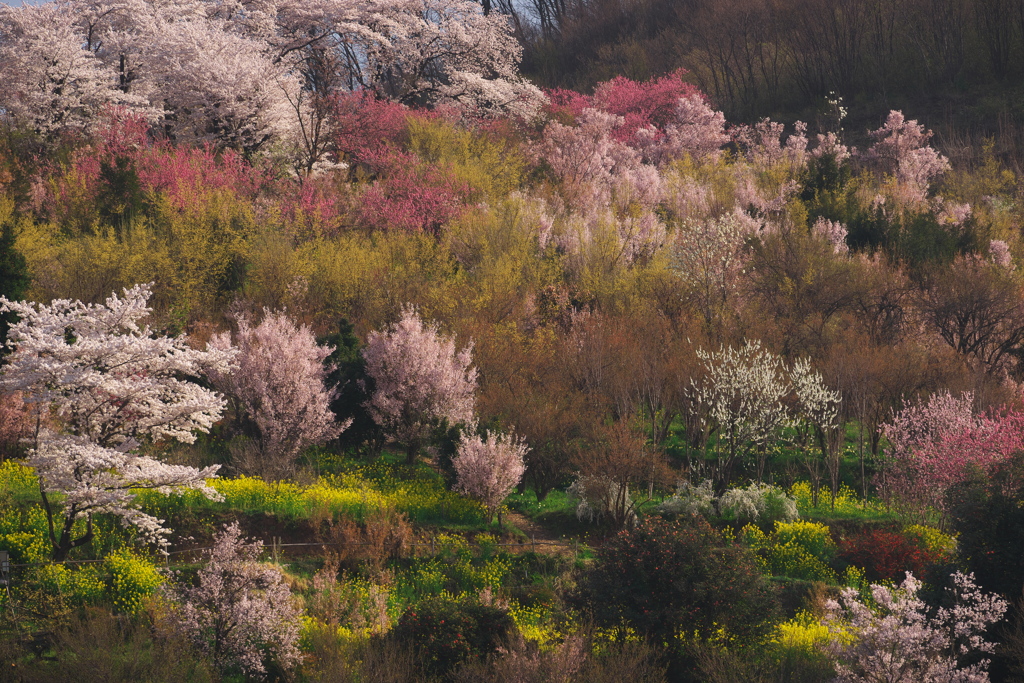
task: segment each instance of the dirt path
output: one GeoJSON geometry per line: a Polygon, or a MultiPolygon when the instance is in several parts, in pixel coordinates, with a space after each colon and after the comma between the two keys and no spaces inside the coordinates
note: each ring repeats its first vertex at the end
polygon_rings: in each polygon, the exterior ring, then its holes
{"type": "Polygon", "coordinates": [[[516,527],[530,538],[530,542],[524,542],[523,550],[556,555],[575,555],[577,546],[572,539],[568,539],[554,535],[549,529],[537,523],[520,513],[510,511],[503,515],[504,521],[516,527]]]}

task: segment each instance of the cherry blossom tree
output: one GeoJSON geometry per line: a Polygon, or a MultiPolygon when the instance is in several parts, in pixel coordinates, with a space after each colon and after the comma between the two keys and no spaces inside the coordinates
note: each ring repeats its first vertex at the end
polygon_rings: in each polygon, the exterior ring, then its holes
{"type": "Polygon", "coordinates": [[[232,523],[217,534],[205,565],[198,571],[197,586],[170,589],[170,596],[179,603],[172,614],[173,623],[181,633],[212,656],[214,663],[224,671],[240,670],[245,676],[260,677],[266,673],[266,659],[274,659],[286,670],[300,662],[298,644],[300,625],[300,611],[294,603],[288,584],[279,569],[259,563],[262,541],[245,542],[237,523],[232,523]]]}
{"type": "Polygon", "coordinates": [[[831,600],[827,603],[828,617],[826,622],[834,636],[825,650],[837,660],[837,683],[986,683],[989,679],[987,658],[973,664],[962,663],[965,657],[977,652],[991,653],[995,646],[983,637],[987,627],[1001,619],[1008,604],[995,594],[985,594],[975,585],[973,574],[955,573],[952,578],[952,607],[941,607],[930,614],[926,605],[918,596],[922,583],[908,572],[899,588],[871,585],[873,607],[863,602],[854,588],[843,588],[839,601],[831,600]]]}
{"type": "Polygon", "coordinates": [[[67,5],[46,4],[42,6],[0,7],[0,103],[0,113],[44,135],[51,135],[63,129],[88,129],[107,105],[144,106],[147,100],[126,93],[118,89],[116,72],[110,66],[84,46],[85,42],[75,25],[75,10],[67,5]]]}
{"type": "MultiPolygon", "coordinates": [[[[308,325],[297,326],[286,313],[265,311],[264,319],[255,327],[245,315],[238,319],[234,342],[238,352],[236,369],[229,372],[211,372],[211,379],[216,387],[237,402],[258,433],[256,452],[251,462],[239,463],[242,468],[272,479],[284,478],[294,469],[295,459],[309,446],[322,444],[338,436],[351,422],[338,424],[329,406],[334,394],[325,388],[325,379],[329,369],[324,366],[324,361],[334,349],[318,345],[308,325]]],[[[226,332],[214,335],[210,344],[213,348],[227,350],[232,348],[232,335],[226,332]]]]}
{"type": "Polygon", "coordinates": [[[881,171],[895,177],[909,202],[924,202],[931,182],[934,178],[950,168],[948,159],[927,144],[932,135],[932,131],[927,131],[915,120],[906,120],[900,111],[891,110],[883,126],[868,134],[877,141],[867,151],[864,158],[875,163],[881,171]]]}
{"type": "Polygon", "coordinates": [[[395,440],[405,445],[408,461],[413,463],[432,427],[442,420],[452,424],[473,421],[477,372],[471,365],[472,344],[457,352],[454,339],[440,334],[435,324],[425,324],[412,306],[404,309],[400,320],[384,332],[371,332],[362,353],[366,361],[366,372],[374,381],[374,392],[366,405],[374,420],[395,440]]]}
{"type": "Polygon", "coordinates": [[[715,323],[725,309],[730,297],[738,285],[744,262],[743,248],[748,238],[755,233],[757,225],[747,214],[738,211],[716,218],[684,221],[680,226],[672,252],[672,267],[683,280],[704,320],[709,334],[716,327],[715,323]]]}
{"type": "Polygon", "coordinates": [[[489,524],[504,500],[520,481],[526,469],[524,458],[529,449],[526,444],[514,435],[491,434],[485,437],[463,434],[458,445],[456,455],[452,462],[457,475],[456,489],[480,501],[487,508],[489,524]]]}
{"type": "Polygon", "coordinates": [[[26,400],[35,405],[38,429],[27,463],[36,469],[55,560],[63,561],[71,549],[89,542],[93,536],[93,514],[109,513],[136,527],[146,539],[166,544],[162,521],[136,509],[132,489],[151,488],[165,493],[191,487],[215,499],[219,495],[204,483],[216,474],[218,465],[201,469],[166,464],[136,451],[144,443],[168,438],[193,443],[196,431],[207,431],[222,414],[224,399],[189,379],[199,377],[207,367],[226,373],[234,353],[228,351],[191,349],[184,339],[157,335],[140,323],[148,314],[149,286],[138,285],[95,306],[71,300],[56,300],[47,305],[10,301],[0,296],[0,311],[11,311],[21,318],[10,330],[8,345],[13,351],[0,375],[2,389],[21,391],[26,400]],[[86,530],[76,537],[75,522],[84,518],[86,530]]]}

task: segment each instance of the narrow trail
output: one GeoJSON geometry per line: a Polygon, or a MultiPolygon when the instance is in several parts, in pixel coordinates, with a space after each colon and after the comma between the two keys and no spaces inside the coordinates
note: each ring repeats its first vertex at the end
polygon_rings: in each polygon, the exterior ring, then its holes
{"type": "Polygon", "coordinates": [[[538,524],[519,512],[509,511],[503,515],[503,520],[507,523],[516,527],[530,538],[531,543],[523,546],[523,550],[530,550],[540,553],[562,556],[567,555],[574,555],[577,551],[578,546],[573,540],[558,536],[542,525],[538,524]]]}

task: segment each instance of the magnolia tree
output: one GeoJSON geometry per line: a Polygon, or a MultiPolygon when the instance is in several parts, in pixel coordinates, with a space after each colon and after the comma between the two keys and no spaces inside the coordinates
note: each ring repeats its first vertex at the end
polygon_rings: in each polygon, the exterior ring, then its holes
{"type": "Polygon", "coordinates": [[[374,420],[393,439],[405,445],[408,461],[413,462],[432,428],[444,420],[451,424],[471,422],[473,418],[477,372],[471,365],[472,344],[457,352],[454,339],[440,334],[436,325],[424,324],[413,307],[406,307],[400,320],[384,332],[371,332],[363,351],[367,375],[374,381],[374,391],[366,406],[374,420]]]}
{"type": "Polygon", "coordinates": [[[227,373],[234,354],[228,350],[194,350],[183,339],[157,335],[140,323],[148,314],[149,286],[138,285],[97,305],[58,299],[47,305],[0,300],[0,312],[11,311],[20,318],[10,331],[7,345],[13,351],[0,375],[2,388],[19,391],[35,408],[38,427],[27,462],[36,470],[55,560],[63,561],[72,548],[85,544],[93,538],[92,518],[95,513],[109,513],[138,528],[144,538],[166,544],[162,521],[142,512],[133,505],[133,489],[151,488],[165,493],[192,487],[215,499],[217,495],[205,482],[216,473],[218,465],[200,469],[166,464],[137,452],[140,444],[167,439],[193,443],[196,431],[206,432],[221,415],[225,400],[191,380],[208,368],[227,373]],[[85,532],[76,531],[76,520],[85,519],[85,532]]]}
{"type": "Polygon", "coordinates": [[[1008,603],[992,594],[983,594],[974,583],[974,576],[957,573],[953,576],[952,607],[942,607],[930,613],[926,604],[917,596],[922,584],[908,572],[900,588],[871,585],[872,604],[864,604],[855,589],[843,588],[839,602],[831,599],[827,604],[828,616],[826,622],[834,636],[825,649],[837,660],[837,683],[986,683],[989,679],[987,658],[968,665],[963,660],[975,653],[990,653],[995,645],[985,640],[984,633],[988,627],[1001,619],[1008,603]]]}
{"type": "Polygon", "coordinates": [[[529,449],[526,444],[514,435],[491,434],[486,437],[463,434],[452,462],[457,475],[456,489],[480,501],[487,509],[489,523],[498,512],[500,525],[500,506],[515,486],[519,484],[526,469],[524,458],[529,449]]]}
{"type": "Polygon", "coordinates": [[[301,612],[295,604],[285,578],[279,570],[258,562],[263,547],[261,541],[245,542],[237,523],[233,523],[218,533],[205,565],[198,571],[197,585],[169,590],[170,597],[178,603],[172,614],[172,622],[183,635],[209,654],[216,665],[224,671],[240,670],[244,675],[259,678],[266,673],[266,660],[271,658],[287,670],[301,661],[298,646],[301,612]]]}
{"type": "MultiPolygon", "coordinates": [[[[238,352],[237,369],[227,372],[210,372],[214,386],[236,401],[257,432],[255,453],[238,464],[240,468],[273,479],[284,478],[294,469],[295,461],[306,447],[322,444],[338,436],[352,421],[338,424],[329,406],[335,394],[326,389],[324,381],[329,370],[323,363],[333,348],[318,345],[308,325],[297,326],[285,313],[265,311],[264,319],[256,327],[244,316],[238,319],[234,341],[238,352]]],[[[226,350],[232,349],[231,335],[227,332],[214,335],[210,344],[212,348],[226,350]]]]}

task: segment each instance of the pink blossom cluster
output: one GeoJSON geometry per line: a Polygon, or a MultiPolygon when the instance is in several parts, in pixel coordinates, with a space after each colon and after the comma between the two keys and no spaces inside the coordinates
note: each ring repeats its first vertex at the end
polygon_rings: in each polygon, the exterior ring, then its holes
{"type": "Polygon", "coordinates": [[[473,434],[464,434],[459,442],[456,455],[452,463],[457,475],[456,489],[480,501],[487,509],[491,519],[507,496],[520,481],[526,469],[524,458],[529,449],[525,443],[513,435],[491,434],[485,437],[473,434]]]}
{"type": "Polygon", "coordinates": [[[318,345],[310,328],[305,325],[297,326],[286,313],[265,311],[262,321],[255,327],[246,316],[238,317],[236,334],[218,333],[211,338],[210,347],[216,349],[237,349],[236,366],[229,372],[211,371],[210,377],[216,387],[237,402],[259,431],[259,457],[262,462],[258,472],[276,480],[290,473],[298,456],[308,447],[322,444],[338,436],[350,423],[339,424],[330,408],[332,393],[324,387],[327,370],[323,362],[334,349],[318,345]]]}
{"type": "Polygon", "coordinates": [[[950,168],[948,160],[927,144],[932,134],[914,120],[906,120],[900,111],[891,110],[884,125],[868,134],[876,141],[863,157],[882,172],[893,176],[902,190],[906,201],[913,203],[925,202],[930,182],[939,175],[950,168]]]}
{"type": "Polygon", "coordinates": [[[975,584],[973,574],[954,573],[951,600],[952,606],[931,611],[918,595],[923,583],[909,573],[898,588],[872,584],[870,601],[862,600],[855,589],[843,588],[840,599],[827,602],[828,617],[826,623],[834,636],[825,649],[837,662],[838,683],[987,683],[989,659],[968,660],[974,653],[992,653],[996,645],[985,639],[986,630],[1001,619],[1007,608],[1007,603],[996,595],[983,593],[975,584]]]}
{"type": "Polygon", "coordinates": [[[296,606],[287,583],[280,571],[259,561],[262,550],[262,541],[245,542],[237,523],[232,523],[216,535],[205,564],[198,570],[196,586],[178,586],[167,591],[176,604],[172,614],[173,623],[180,633],[211,655],[216,665],[225,671],[239,670],[247,676],[260,677],[267,672],[267,660],[274,660],[286,670],[298,665],[301,655],[298,646],[300,626],[300,609],[296,606]]]}
{"type": "Polygon", "coordinates": [[[886,475],[893,494],[903,503],[909,505],[929,505],[942,510],[944,494],[950,486],[962,480],[975,467],[987,472],[1024,448],[1024,413],[1013,409],[993,410],[981,415],[973,415],[973,394],[968,392],[957,398],[947,392],[933,395],[927,401],[909,405],[894,416],[891,422],[881,427],[891,445],[888,451],[892,464],[886,475]]]}

